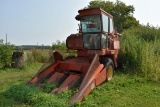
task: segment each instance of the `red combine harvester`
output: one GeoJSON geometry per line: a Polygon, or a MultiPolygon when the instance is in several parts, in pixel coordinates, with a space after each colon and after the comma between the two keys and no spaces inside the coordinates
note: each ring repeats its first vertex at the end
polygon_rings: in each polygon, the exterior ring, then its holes
{"type": "Polygon", "coordinates": [[[44,81],[45,82],[52,84],[58,83],[59,87],[55,88],[50,92],[55,94],[64,90],[66,90],[70,89],[76,85],[76,84],[80,84],[78,86],[78,92],[77,92],[71,97],[70,102],[70,103],[74,103],[78,101],[82,101],[84,96],[90,93],[92,90],[103,82],[111,80],[114,74],[114,67],[117,67],[117,57],[120,46],[118,38],[119,38],[120,34],[118,34],[114,28],[113,17],[109,14],[100,8],[94,8],[90,9],[86,9],[80,10],[78,11],[79,15],[75,16],[76,20],[80,21],[80,24],[79,33],[68,36],[66,40],[66,44],[68,49],[75,50],[77,51],[77,57],[73,57],[69,56],[67,58],[63,59],[62,55],[57,51],[54,51],[50,56],[46,62],[42,66],[35,76],[29,81],[27,82],[30,84],[34,84],[43,88],[44,81]]]}

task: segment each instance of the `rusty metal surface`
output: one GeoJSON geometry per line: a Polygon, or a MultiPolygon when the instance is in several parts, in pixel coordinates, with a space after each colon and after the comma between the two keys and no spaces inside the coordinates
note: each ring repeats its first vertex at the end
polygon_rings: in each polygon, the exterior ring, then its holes
{"type": "Polygon", "coordinates": [[[58,92],[62,92],[61,91],[70,89],[77,84],[78,84],[81,82],[82,76],[80,74],[76,74],[74,75],[72,74],[68,76],[67,79],[64,80],[64,81],[59,87],[52,90],[51,93],[57,94],[58,92]]]}
{"type": "Polygon", "coordinates": [[[82,34],[78,33],[79,34],[72,34],[68,37],[67,37],[66,41],[66,45],[68,49],[73,49],[78,50],[79,49],[83,49],[83,45],[82,34]]]}
{"type": "MultiPolygon", "coordinates": [[[[99,64],[97,68],[92,72],[92,70],[88,70],[87,72],[90,72],[86,74],[86,78],[84,78],[79,89],[77,93],[73,95],[70,101],[71,104],[77,102],[77,101],[81,101],[85,95],[89,94],[96,86],[96,78],[103,68],[104,67],[103,64],[99,64]]],[[[96,55],[93,61],[94,64],[94,60],[96,63],[97,60],[96,59],[96,55]]]]}
{"type": "Polygon", "coordinates": [[[92,15],[96,14],[100,14],[104,13],[105,14],[111,18],[113,18],[113,16],[103,10],[104,9],[98,8],[90,8],[92,9],[87,9],[79,10],[78,12],[80,16],[92,15]]]}
{"type": "Polygon", "coordinates": [[[55,61],[62,61],[63,60],[63,56],[57,51],[56,50],[53,54],[55,59],[55,61]]]}
{"type": "Polygon", "coordinates": [[[97,76],[95,80],[96,80],[95,83],[96,86],[100,85],[102,83],[106,80],[106,68],[104,68],[97,76]]]}
{"type": "Polygon", "coordinates": [[[80,88],[79,89],[83,88],[85,84],[85,82],[89,80],[90,76],[94,73],[95,69],[99,66],[100,62],[99,64],[99,56],[96,54],[95,54],[91,64],[87,72],[86,73],[81,85],[80,84],[80,88]]]}
{"type": "Polygon", "coordinates": [[[48,81],[47,82],[51,84],[59,83],[60,84],[66,79],[68,75],[64,73],[56,72],[48,79],[48,81]]]}
{"type": "Polygon", "coordinates": [[[85,74],[88,69],[90,65],[90,62],[88,57],[76,57],[74,58],[70,58],[66,60],[62,61],[61,62],[58,67],[60,69],[65,70],[69,70],[67,71],[72,70],[73,70],[73,71],[82,73],[84,76],[85,74]]]}
{"type": "Polygon", "coordinates": [[[30,81],[30,83],[34,84],[43,82],[46,78],[47,80],[47,77],[53,73],[54,73],[55,66],[56,67],[59,63],[60,62],[55,62],[57,63],[54,63],[45,69],[44,71],[40,72],[33,77],[30,81]]]}

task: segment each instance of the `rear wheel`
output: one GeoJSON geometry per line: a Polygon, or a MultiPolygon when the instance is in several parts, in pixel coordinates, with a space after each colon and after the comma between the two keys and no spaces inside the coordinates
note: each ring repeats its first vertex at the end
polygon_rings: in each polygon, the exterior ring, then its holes
{"type": "Polygon", "coordinates": [[[106,69],[106,81],[107,81],[111,80],[114,75],[114,66],[113,62],[110,58],[104,57],[100,60],[101,65],[102,63],[106,69]]]}

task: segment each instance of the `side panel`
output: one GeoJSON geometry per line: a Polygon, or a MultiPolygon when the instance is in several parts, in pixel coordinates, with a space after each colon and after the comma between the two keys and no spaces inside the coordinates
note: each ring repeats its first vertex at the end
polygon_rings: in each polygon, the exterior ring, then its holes
{"type": "Polygon", "coordinates": [[[100,73],[104,66],[102,65],[104,64],[100,64],[97,68],[98,69],[94,70],[95,71],[91,74],[89,75],[85,74],[87,75],[86,79],[84,78],[82,82],[78,92],[72,96],[71,101],[70,99],[70,103],[74,103],[83,99],[83,96],[88,94],[96,87],[96,83],[95,79],[99,73],[100,73]]]}
{"type": "Polygon", "coordinates": [[[119,41],[114,41],[114,45],[113,43],[114,47],[113,45],[114,49],[120,49],[120,45],[119,41]]]}
{"type": "Polygon", "coordinates": [[[96,79],[95,83],[97,87],[99,85],[106,80],[106,68],[104,68],[101,72],[96,78],[96,79]]]}
{"type": "Polygon", "coordinates": [[[37,75],[33,77],[30,81],[30,83],[33,83],[34,85],[34,83],[43,81],[50,73],[54,72],[55,67],[60,63],[58,62],[55,63],[51,65],[43,71],[38,74],[35,74],[37,75]]]}
{"type": "Polygon", "coordinates": [[[96,86],[96,83],[95,78],[90,84],[86,90],[85,91],[83,95],[84,95],[84,96],[89,94],[96,86]]]}
{"type": "Polygon", "coordinates": [[[83,43],[82,38],[82,34],[71,34],[71,35],[67,37],[66,41],[66,45],[68,49],[78,50],[79,49],[83,49],[83,43]]]}

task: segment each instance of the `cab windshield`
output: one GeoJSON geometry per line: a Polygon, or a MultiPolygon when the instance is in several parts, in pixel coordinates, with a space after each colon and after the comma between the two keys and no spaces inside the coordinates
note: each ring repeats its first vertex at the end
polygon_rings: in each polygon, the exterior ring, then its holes
{"type": "Polygon", "coordinates": [[[81,19],[82,32],[84,33],[91,32],[101,32],[101,24],[100,15],[91,15],[89,16],[83,16],[81,19]]]}

